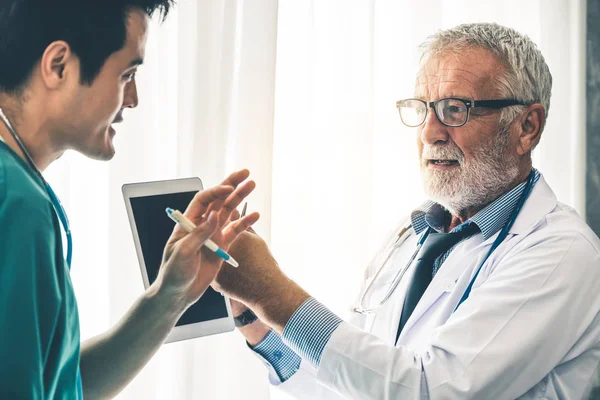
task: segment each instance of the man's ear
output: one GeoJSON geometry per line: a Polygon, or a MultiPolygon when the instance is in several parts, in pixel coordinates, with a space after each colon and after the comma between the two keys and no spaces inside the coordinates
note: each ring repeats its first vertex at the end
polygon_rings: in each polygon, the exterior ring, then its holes
{"type": "Polygon", "coordinates": [[[68,43],[64,41],[55,41],[48,46],[42,56],[40,64],[41,76],[43,81],[47,88],[52,89],[57,89],[64,85],[67,80],[76,77],[78,80],[78,71],[79,65],[78,60],[72,52],[68,43]]]}
{"type": "Polygon", "coordinates": [[[530,152],[536,147],[539,142],[545,123],[546,117],[544,107],[540,104],[536,103],[528,107],[522,115],[519,122],[520,133],[517,146],[517,153],[521,156],[530,152]]]}

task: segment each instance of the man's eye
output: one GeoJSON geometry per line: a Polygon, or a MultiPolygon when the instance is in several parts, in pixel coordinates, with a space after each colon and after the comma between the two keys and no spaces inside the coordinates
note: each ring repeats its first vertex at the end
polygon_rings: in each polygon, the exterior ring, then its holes
{"type": "Polygon", "coordinates": [[[456,106],[448,106],[447,108],[446,106],[446,111],[450,113],[459,113],[464,112],[464,107],[456,106]]]}

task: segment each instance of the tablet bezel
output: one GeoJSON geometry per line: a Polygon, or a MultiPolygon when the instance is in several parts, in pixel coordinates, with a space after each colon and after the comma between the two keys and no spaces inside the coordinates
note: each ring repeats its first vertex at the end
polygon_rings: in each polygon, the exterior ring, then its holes
{"type": "MultiPolygon", "coordinates": [[[[134,217],[130,199],[138,197],[204,190],[201,178],[184,178],[180,179],[133,183],[122,185],[122,192],[124,197],[127,214],[132,232],[135,247],[145,289],[149,287],[150,283],[134,217]]],[[[179,326],[175,326],[168,336],[164,343],[166,343],[206,336],[231,331],[235,329],[229,298],[224,297],[228,317],[179,326]]]]}

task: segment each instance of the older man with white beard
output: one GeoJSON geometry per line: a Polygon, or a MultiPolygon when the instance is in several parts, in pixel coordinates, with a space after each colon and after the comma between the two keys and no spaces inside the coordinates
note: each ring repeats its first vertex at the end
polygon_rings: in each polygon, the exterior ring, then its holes
{"type": "Polygon", "coordinates": [[[509,28],[493,24],[468,24],[434,34],[423,44],[421,65],[416,81],[414,98],[396,102],[403,123],[415,129],[425,191],[430,200],[413,212],[367,269],[363,291],[358,298],[354,314],[345,322],[288,278],[279,268],[262,238],[248,231],[233,244],[231,252],[241,265],[238,269],[224,267],[212,286],[239,302],[235,306],[239,328],[255,352],[267,363],[272,382],[297,398],[411,399],[418,398],[455,399],[583,399],[600,359],[600,240],[571,208],[559,202],[539,171],[532,168],[531,153],[539,142],[549,110],[552,77],[542,55],[530,39],[509,28]]]}

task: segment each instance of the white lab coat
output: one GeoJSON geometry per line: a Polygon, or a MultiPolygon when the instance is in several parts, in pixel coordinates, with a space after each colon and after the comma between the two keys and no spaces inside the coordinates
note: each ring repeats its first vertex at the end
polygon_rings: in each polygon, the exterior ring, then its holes
{"type": "MultiPolygon", "coordinates": [[[[404,296],[412,273],[410,269],[393,296],[377,313],[366,316],[356,314],[337,328],[324,350],[318,371],[303,360],[300,371],[278,387],[299,399],[419,399],[581,399],[588,390],[600,358],[600,240],[571,208],[559,203],[542,176],[524,205],[507,238],[492,254],[481,270],[469,298],[454,312],[476,268],[497,236],[484,240],[481,234],[463,242],[454,249],[432,281],[407,323],[398,341],[394,344],[404,296]]],[[[398,268],[403,267],[414,250],[417,240],[414,234],[401,248],[395,259],[398,268]]],[[[370,277],[376,271],[366,271],[370,277]]]]}

